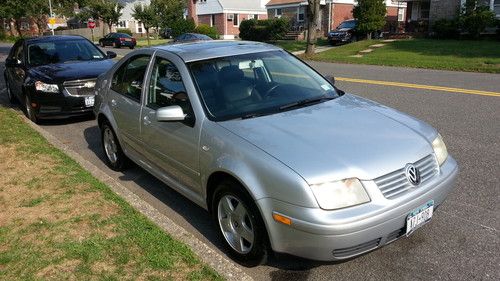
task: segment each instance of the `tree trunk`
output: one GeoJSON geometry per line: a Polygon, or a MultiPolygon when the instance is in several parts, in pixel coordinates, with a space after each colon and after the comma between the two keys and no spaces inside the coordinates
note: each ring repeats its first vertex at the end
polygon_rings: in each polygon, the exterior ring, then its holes
{"type": "Polygon", "coordinates": [[[317,36],[318,22],[320,10],[320,0],[308,0],[307,13],[308,18],[307,29],[307,37],[306,56],[310,56],[314,55],[317,36]]]}
{"type": "Polygon", "coordinates": [[[372,34],[373,33],[369,32],[367,34],[367,40],[371,40],[372,38],[372,34]]]}
{"type": "Polygon", "coordinates": [[[148,42],[148,46],[150,46],[149,30],[149,28],[145,28],[146,32],[147,42],[148,42]]]}
{"type": "Polygon", "coordinates": [[[108,23],[109,32],[111,32],[112,28],[112,24],[114,23],[108,23]]]}

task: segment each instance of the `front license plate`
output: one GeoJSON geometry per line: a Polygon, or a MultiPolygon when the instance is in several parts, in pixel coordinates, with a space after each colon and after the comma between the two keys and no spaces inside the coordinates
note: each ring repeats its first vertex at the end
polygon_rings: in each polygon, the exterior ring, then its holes
{"type": "Polygon", "coordinates": [[[434,205],[434,201],[432,200],[425,204],[413,210],[408,216],[406,222],[406,236],[409,236],[411,234],[417,229],[428,222],[432,218],[434,205]]]}
{"type": "Polygon", "coordinates": [[[85,97],[85,105],[86,107],[90,107],[94,105],[95,97],[93,96],[88,96],[90,97],[85,97]]]}

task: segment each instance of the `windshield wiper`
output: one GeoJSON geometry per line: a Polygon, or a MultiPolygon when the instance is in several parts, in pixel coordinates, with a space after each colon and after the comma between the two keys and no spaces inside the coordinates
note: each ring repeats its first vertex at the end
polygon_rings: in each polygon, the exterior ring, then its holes
{"type": "Polygon", "coordinates": [[[327,100],[331,100],[335,98],[336,97],[327,97],[323,96],[321,97],[306,99],[281,106],[279,108],[280,111],[286,110],[294,108],[297,108],[322,102],[327,100]]]}
{"type": "Polygon", "coordinates": [[[248,114],[241,116],[241,119],[250,119],[252,118],[268,115],[272,113],[251,113],[249,114],[248,114]]]}

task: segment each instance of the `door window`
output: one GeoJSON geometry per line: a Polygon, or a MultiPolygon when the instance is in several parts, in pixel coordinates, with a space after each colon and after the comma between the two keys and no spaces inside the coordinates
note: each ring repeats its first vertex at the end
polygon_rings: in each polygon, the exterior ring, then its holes
{"type": "Polygon", "coordinates": [[[14,48],[13,49],[12,55],[11,57],[12,59],[20,61],[22,63],[24,60],[23,44],[21,43],[20,43],[14,48]]]}
{"type": "Polygon", "coordinates": [[[146,105],[152,109],[156,109],[168,106],[177,105],[181,107],[185,113],[192,116],[192,110],[181,75],[177,67],[171,62],[163,58],[158,57],[155,61],[152,71],[149,88],[149,92],[146,105]]]}
{"type": "Polygon", "coordinates": [[[126,96],[140,103],[141,94],[145,75],[151,56],[149,55],[139,55],[131,58],[126,62],[114,73],[111,86],[112,90],[118,93],[126,96]]]}

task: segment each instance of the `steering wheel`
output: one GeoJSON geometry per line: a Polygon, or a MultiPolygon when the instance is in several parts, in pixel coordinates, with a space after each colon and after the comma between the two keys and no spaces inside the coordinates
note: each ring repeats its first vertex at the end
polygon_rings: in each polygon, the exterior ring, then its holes
{"type": "Polygon", "coordinates": [[[280,84],[275,84],[277,85],[274,85],[270,88],[263,94],[263,98],[268,98],[273,96],[275,95],[271,93],[276,90],[279,86],[280,88],[280,84]]]}

